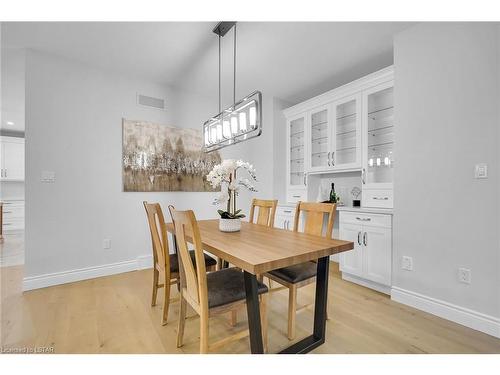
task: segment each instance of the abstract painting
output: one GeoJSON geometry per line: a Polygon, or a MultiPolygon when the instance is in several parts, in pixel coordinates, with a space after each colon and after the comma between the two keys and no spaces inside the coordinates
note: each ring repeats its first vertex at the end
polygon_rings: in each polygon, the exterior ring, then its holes
{"type": "Polygon", "coordinates": [[[206,180],[206,175],[212,170],[213,166],[221,162],[221,158],[218,152],[203,153],[202,148],[203,142],[201,130],[175,127],[144,121],[134,121],[123,119],[123,172],[123,191],[128,192],[151,192],[184,191],[188,192],[215,191],[206,180]]]}

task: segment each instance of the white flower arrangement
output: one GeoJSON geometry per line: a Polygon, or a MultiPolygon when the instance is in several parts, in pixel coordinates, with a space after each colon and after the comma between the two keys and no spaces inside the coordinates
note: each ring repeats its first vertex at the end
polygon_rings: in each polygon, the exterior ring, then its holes
{"type": "Polygon", "coordinates": [[[241,160],[227,159],[221,162],[221,164],[215,165],[207,176],[207,180],[213,188],[221,187],[221,192],[214,200],[213,204],[216,205],[227,204],[227,211],[219,210],[218,211],[222,218],[239,218],[246,217],[242,214],[240,214],[241,210],[236,210],[236,204],[235,199],[241,187],[243,187],[253,192],[257,191],[252,182],[257,181],[255,169],[250,163],[241,160]],[[236,171],[239,169],[243,169],[247,171],[250,178],[236,178],[236,171]],[[224,187],[228,187],[225,191],[224,187]]]}

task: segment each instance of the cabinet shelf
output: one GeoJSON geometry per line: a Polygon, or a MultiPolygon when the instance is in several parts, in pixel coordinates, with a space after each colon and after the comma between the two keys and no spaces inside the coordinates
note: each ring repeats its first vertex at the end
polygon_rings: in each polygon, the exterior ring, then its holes
{"type": "Polygon", "coordinates": [[[374,149],[380,147],[392,145],[395,143],[392,141],[390,142],[386,142],[375,144],[368,145],[368,148],[370,148],[374,149]]]}
{"type": "Polygon", "coordinates": [[[304,133],[304,131],[300,131],[298,132],[292,133],[291,132],[290,137],[297,136],[304,133]]]}
{"type": "Polygon", "coordinates": [[[342,132],[340,132],[336,133],[337,136],[345,135],[347,134],[356,133],[356,129],[351,130],[342,132]]]}
{"type": "Polygon", "coordinates": [[[355,150],[356,148],[356,146],[352,146],[354,147],[349,147],[341,148],[336,150],[337,152],[341,152],[351,150],[355,150]]]}
{"type": "Polygon", "coordinates": [[[301,147],[303,148],[304,146],[304,144],[299,144],[301,145],[291,146],[290,149],[302,148],[301,147]]]}
{"type": "Polygon", "coordinates": [[[394,108],[394,106],[390,106],[388,107],[387,107],[371,111],[372,112],[368,112],[369,117],[370,116],[374,114],[381,113],[381,112],[390,110],[394,108]]]}
{"type": "Polygon", "coordinates": [[[350,114],[342,116],[336,118],[336,120],[342,120],[347,118],[354,117],[355,119],[356,113],[351,113],[353,114],[350,114]]]}
{"type": "Polygon", "coordinates": [[[376,128],[370,129],[367,131],[370,133],[378,131],[383,130],[394,128],[394,125],[389,125],[380,127],[376,128]]]}
{"type": "Polygon", "coordinates": [[[322,121],[324,122],[320,122],[318,123],[312,124],[312,127],[317,127],[327,124],[327,121],[322,121]]]}

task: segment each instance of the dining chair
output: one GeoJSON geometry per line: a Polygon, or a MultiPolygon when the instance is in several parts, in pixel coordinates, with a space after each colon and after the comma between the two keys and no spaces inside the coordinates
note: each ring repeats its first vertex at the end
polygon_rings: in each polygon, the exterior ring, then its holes
{"type": "MultiPolygon", "coordinates": [[[[297,310],[297,289],[312,283],[316,280],[317,264],[316,260],[270,271],[264,275],[274,281],[289,289],[288,319],[288,339],[292,341],[295,337],[295,330],[296,312],[308,306],[308,305],[303,306],[297,310]]],[[[293,231],[298,233],[299,229],[300,214],[303,214],[303,232],[308,234],[330,238],[332,237],[334,222],[336,211],[336,204],[326,203],[299,202],[296,206],[293,231]],[[323,224],[325,215],[327,215],[327,225],[325,234],[323,236],[323,224]]],[[[278,289],[271,289],[271,291],[276,291],[278,289]]]]}
{"type": "MultiPolygon", "coordinates": [[[[179,284],[179,266],[177,254],[170,254],[164,217],[161,207],[159,203],[149,203],[144,200],[143,204],[145,208],[151,236],[154,262],[153,269],[153,285],[151,306],[155,306],[157,299],[157,292],[159,288],[164,288],[164,293],[163,308],[161,320],[161,325],[166,325],[168,317],[169,304],[176,299],[170,299],[170,286],[174,284],[179,284]]],[[[216,260],[203,253],[204,264],[208,270],[215,270],[216,260]]],[[[192,251],[190,256],[194,259],[194,252],[192,251]]]]}
{"type": "MultiPolygon", "coordinates": [[[[245,337],[249,335],[250,330],[246,329],[230,336],[209,344],[209,318],[213,316],[226,313],[239,308],[246,303],[246,296],[243,272],[236,268],[227,268],[206,274],[205,264],[201,261],[203,256],[202,243],[197,221],[193,211],[183,211],[171,210],[175,231],[180,262],[180,310],[177,337],[177,347],[181,347],[183,343],[183,338],[186,316],[186,308],[188,303],[200,317],[200,353],[207,353],[227,344],[245,337]],[[194,245],[196,264],[188,252],[188,241],[194,245]]],[[[267,317],[266,312],[268,287],[262,283],[258,282],[258,292],[260,299],[260,310],[264,350],[267,350],[267,317]]]]}
{"type": "Polygon", "coordinates": [[[274,226],[275,215],[278,202],[278,200],[263,200],[253,198],[251,205],[250,213],[249,222],[254,223],[255,210],[258,206],[258,212],[257,219],[255,224],[264,225],[270,227],[274,226]]]}

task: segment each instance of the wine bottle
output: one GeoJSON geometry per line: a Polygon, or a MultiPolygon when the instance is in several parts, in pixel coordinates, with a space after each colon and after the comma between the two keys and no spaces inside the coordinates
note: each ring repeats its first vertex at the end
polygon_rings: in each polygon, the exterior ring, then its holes
{"type": "Polygon", "coordinates": [[[332,183],[331,186],[330,197],[329,202],[332,203],[337,203],[337,196],[335,192],[334,183],[332,183]]]}

